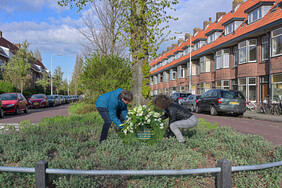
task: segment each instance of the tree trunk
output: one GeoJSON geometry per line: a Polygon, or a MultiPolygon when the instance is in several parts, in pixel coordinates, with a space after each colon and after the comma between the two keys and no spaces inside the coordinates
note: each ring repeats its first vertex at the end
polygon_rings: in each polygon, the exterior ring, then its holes
{"type": "Polygon", "coordinates": [[[139,15],[144,14],[144,7],[141,5],[139,0],[135,0],[131,2],[133,8],[131,13],[132,23],[134,23],[134,27],[136,27],[131,30],[132,54],[132,59],[133,63],[132,68],[132,86],[133,84],[132,91],[134,96],[133,105],[144,105],[146,104],[150,101],[144,97],[142,93],[142,89],[143,85],[142,81],[144,80],[144,75],[142,71],[142,70],[144,63],[148,63],[148,50],[146,50],[146,47],[144,42],[142,41],[146,40],[146,25],[145,21],[142,16],[139,15]]]}

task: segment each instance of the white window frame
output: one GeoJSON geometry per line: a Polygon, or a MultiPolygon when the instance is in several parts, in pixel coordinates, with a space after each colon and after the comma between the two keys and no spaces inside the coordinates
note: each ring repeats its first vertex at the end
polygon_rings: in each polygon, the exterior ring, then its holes
{"type": "Polygon", "coordinates": [[[248,14],[248,24],[250,24],[262,18],[262,14],[261,7],[258,8],[252,11],[248,14]]]}
{"type": "Polygon", "coordinates": [[[262,48],[261,46],[262,52],[261,52],[262,54],[262,60],[268,60],[269,52],[269,40],[268,36],[264,36],[263,38],[262,36],[262,48]]]}
{"type": "Polygon", "coordinates": [[[184,65],[181,65],[177,67],[177,70],[178,78],[185,78],[185,70],[184,65]]]}
{"type": "Polygon", "coordinates": [[[238,44],[239,58],[239,64],[242,64],[252,62],[256,62],[257,60],[257,39],[249,39],[251,40],[246,40],[241,42],[238,44]],[[251,50],[254,50],[255,52],[255,56],[256,56],[254,60],[250,60],[251,56],[250,55],[251,50]],[[243,52],[245,53],[243,57],[243,52]],[[254,42],[256,43],[251,43],[254,42]]]}
{"type": "Polygon", "coordinates": [[[204,56],[200,58],[199,67],[199,71],[200,73],[211,72],[211,58],[208,56],[204,56]]]}
{"type": "Polygon", "coordinates": [[[170,80],[176,80],[176,73],[175,69],[170,69],[170,80]]]}
{"type": "Polygon", "coordinates": [[[239,63],[239,53],[238,46],[235,46],[233,49],[233,67],[237,67],[239,63]]]}
{"type": "Polygon", "coordinates": [[[282,27],[281,27],[277,29],[272,31],[271,34],[271,45],[272,43],[271,47],[272,55],[271,53],[272,57],[273,57],[277,56],[282,55],[282,44],[275,44],[277,43],[276,40],[279,41],[281,41],[282,39],[280,39],[282,36],[282,27]],[[279,38],[278,40],[276,39],[279,38]],[[278,50],[277,48],[278,46],[278,50]]]}
{"type": "Polygon", "coordinates": [[[216,69],[227,68],[231,67],[230,66],[230,49],[222,49],[216,52],[216,69]]]}

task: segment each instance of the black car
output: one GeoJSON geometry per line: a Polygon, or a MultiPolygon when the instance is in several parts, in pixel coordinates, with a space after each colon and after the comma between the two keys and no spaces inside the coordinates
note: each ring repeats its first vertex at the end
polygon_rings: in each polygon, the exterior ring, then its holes
{"type": "Polygon", "coordinates": [[[202,95],[196,94],[192,94],[189,96],[182,102],[184,106],[188,109],[193,112],[195,111],[197,102],[198,100],[201,96],[202,95]]]}
{"type": "Polygon", "coordinates": [[[49,106],[53,106],[54,107],[58,105],[57,102],[57,100],[56,100],[54,95],[47,95],[49,106]]]}
{"type": "Polygon", "coordinates": [[[212,89],[203,94],[201,98],[198,99],[196,106],[196,112],[198,113],[202,111],[209,111],[211,115],[215,116],[219,113],[226,113],[233,114],[237,116],[242,115],[246,110],[246,100],[244,95],[239,91],[233,90],[213,89],[212,89]]]}
{"type": "Polygon", "coordinates": [[[185,98],[186,98],[190,95],[192,94],[189,93],[176,92],[174,93],[170,96],[172,100],[172,101],[177,103],[182,104],[182,100],[185,98]]]}

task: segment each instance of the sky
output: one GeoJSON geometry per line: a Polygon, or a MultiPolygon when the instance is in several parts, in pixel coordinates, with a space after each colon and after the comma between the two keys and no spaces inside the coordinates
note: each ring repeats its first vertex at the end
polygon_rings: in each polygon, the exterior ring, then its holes
{"type": "MultiPolygon", "coordinates": [[[[37,49],[41,52],[42,60],[45,67],[49,70],[51,70],[51,58],[52,60],[53,74],[56,66],[61,66],[64,79],[70,80],[75,64],[76,55],[82,53],[83,45],[81,44],[86,44],[87,42],[75,27],[84,28],[84,26],[80,15],[83,11],[79,14],[77,13],[77,9],[71,9],[68,7],[61,7],[57,4],[57,0],[0,0],[0,29],[2,32],[4,38],[13,43],[23,43],[26,39],[30,44],[30,50],[34,51],[37,49]],[[64,54],[59,56],[55,54],[64,54]]],[[[176,11],[169,11],[167,12],[179,20],[169,23],[171,32],[173,34],[178,38],[184,38],[184,33],[193,33],[193,28],[203,28],[203,22],[212,18],[212,22],[214,22],[216,18],[216,12],[224,12],[229,13],[232,9],[232,4],[233,0],[179,0],[179,4],[175,5],[176,11]],[[183,34],[175,34],[175,32],[183,32],[183,34]]],[[[176,41],[170,41],[162,44],[158,52],[160,53],[173,43],[176,41]]]]}

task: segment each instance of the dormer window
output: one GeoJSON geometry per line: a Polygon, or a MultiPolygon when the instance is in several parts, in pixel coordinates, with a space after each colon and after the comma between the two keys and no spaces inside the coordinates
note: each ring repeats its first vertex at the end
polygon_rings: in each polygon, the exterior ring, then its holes
{"type": "Polygon", "coordinates": [[[172,55],[168,58],[168,63],[171,63],[174,59],[174,57],[176,56],[172,55]]]}
{"type": "Polygon", "coordinates": [[[183,52],[181,51],[179,52],[177,52],[175,56],[175,58],[176,60],[180,58],[181,57],[183,52]]]}
{"type": "Polygon", "coordinates": [[[210,32],[206,34],[207,38],[207,44],[209,44],[215,41],[221,34],[221,32],[224,30],[222,30],[216,29],[218,30],[213,30],[210,32]]]}
{"type": "Polygon", "coordinates": [[[167,59],[164,59],[162,63],[162,66],[165,66],[167,63],[167,59]]]}
{"type": "Polygon", "coordinates": [[[266,13],[270,10],[274,3],[275,2],[264,2],[262,1],[260,2],[246,10],[245,13],[248,13],[248,24],[250,24],[260,19],[265,16],[266,13]]]}
{"type": "Polygon", "coordinates": [[[194,51],[198,50],[199,49],[206,43],[206,39],[204,38],[200,38],[202,39],[195,39],[197,40],[193,41],[194,45],[194,51]]]}
{"type": "Polygon", "coordinates": [[[184,47],[186,48],[181,48],[184,49],[183,54],[184,56],[189,54],[191,49],[191,53],[193,50],[193,46],[190,47],[190,46],[191,45],[184,47]]]}
{"type": "Polygon", "coordinates": [[[225,35],[228,35],[232,33],[241,25],[245,18],[233,18],[231,19],[221,25],[225,26],[225,35]]]}

